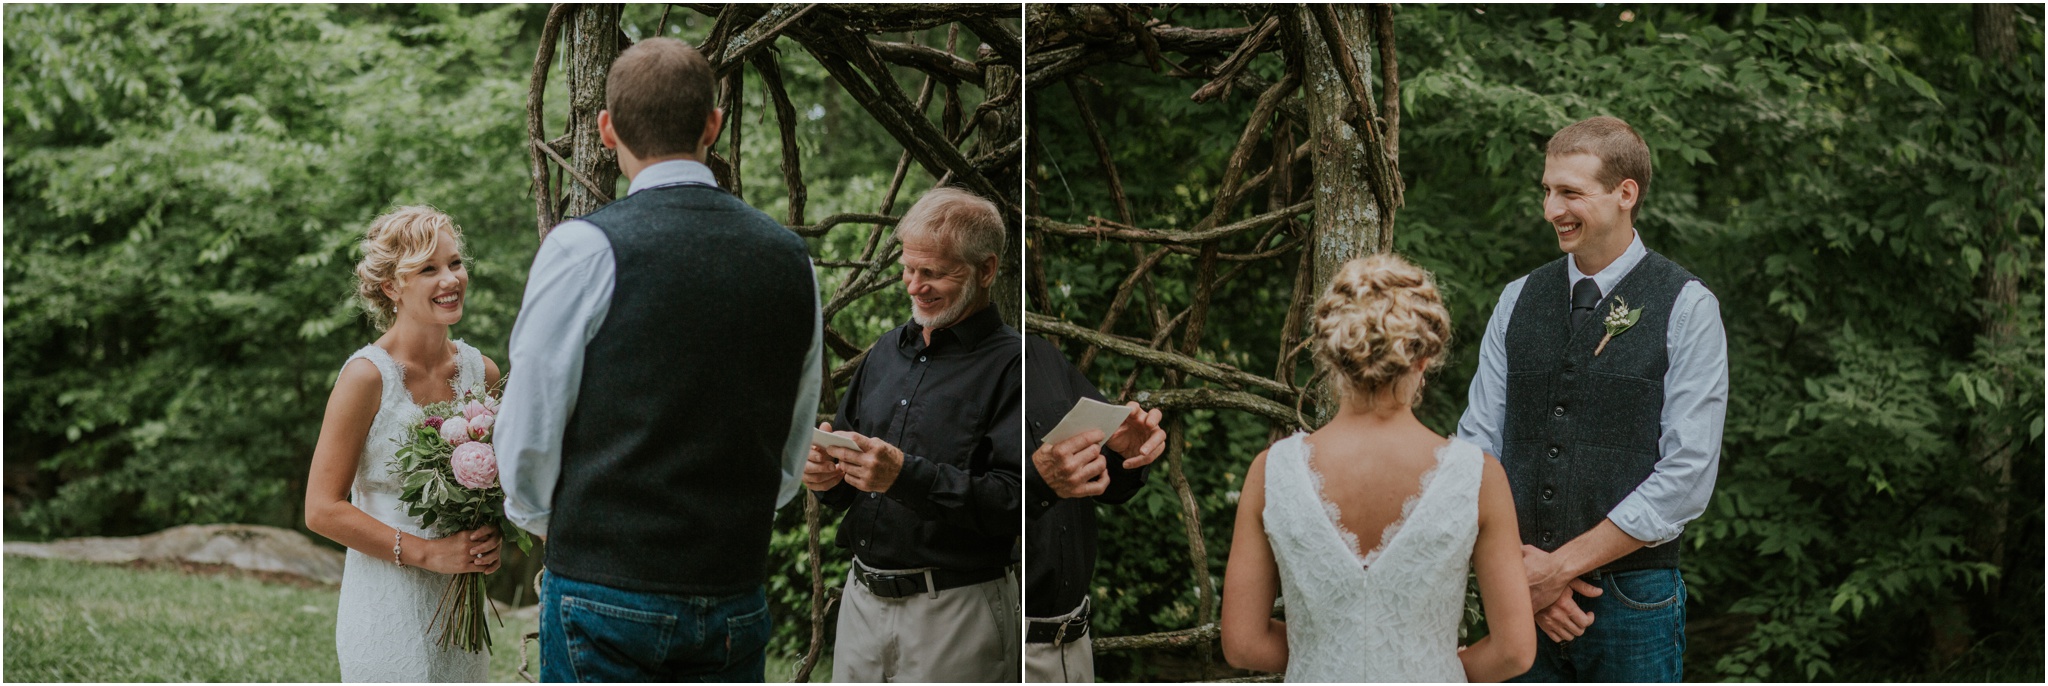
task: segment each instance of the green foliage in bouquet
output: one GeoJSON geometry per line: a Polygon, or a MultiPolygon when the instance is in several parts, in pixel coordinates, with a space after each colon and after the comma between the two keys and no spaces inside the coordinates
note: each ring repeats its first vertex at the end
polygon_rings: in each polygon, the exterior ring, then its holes
{"type": "MultiPolygon", "coordinates": [[[[525,553],[533,544],[527,532],[507,523],[503,514],[504,491],[497,477],[495,456],[490,447],[495,404],[489,396],[470,390],[454,400],[425,405],[420,419],[411,424],[405,443],[396,452],[388,467],[403,482],[400,500],[408,505],[408,515],[417,518],[422,527],[434,530],[445,536],[489,525],[511,539],[525,553]],[[460,445],[450,440],[449,433],[462,440],[460,445]]],[[[483,611],[490,605],[483,572],[453,574],[436,610],[431,626],[441,627],[436,639],[441,648],[457,647],[473,653],[491,649],[492,639],[483,611]]]]}
{"type": "MultiPolygon", "coordinates": [[[[523,552],[531,551],[532,536],[519,527],[505,525],[503,513],[504,489],[496,482],[484,489],[474,489],[461,485],[455,477],[452,456],[456,447],[441,437],[436,427],[421,422],[412,426],[406,443],[396,453],[390,470],[404,479],[400,499],[408,505],[408,515],[418,518],[422,527],[431,528],[444,535],[489,524],[496,526],[523,552]]],[[[421,408],[425,417],[459,417],[466,398],[431,404],[421,408]]]]}

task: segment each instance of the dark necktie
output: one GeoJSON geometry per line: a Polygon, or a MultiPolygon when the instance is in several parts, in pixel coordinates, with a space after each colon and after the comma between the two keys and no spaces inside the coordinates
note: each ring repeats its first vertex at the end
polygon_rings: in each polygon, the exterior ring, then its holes
{"type": "Polygon", "coordinates": [[[1573,329],[1577,329],[1592,313],[1602,296],[1598,287],[1593,278],[1587,276],[1574,284],[1572,291],[1572,306],[1571,313],[1573,329]]]}

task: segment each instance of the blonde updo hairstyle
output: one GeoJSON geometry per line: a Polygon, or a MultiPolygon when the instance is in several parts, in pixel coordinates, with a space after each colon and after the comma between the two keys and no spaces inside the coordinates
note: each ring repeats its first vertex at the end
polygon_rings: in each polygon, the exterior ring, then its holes
{"type": "Polygon", "coordinates": [[[430,206],[412,205],[395,208],[371,221],[360,244],[361,259],[354,268],[358,279],[356,299],[380,331],[388,329],[394,318],[394,301],[382,291],[386,283],[402,287],[406,278],[419,272],[437,251],[441,232],[446,231],[455,239],[458,253],[462,251],[462,232],[449,216],[430,206]]]}
{"type": "MultiPolygon", "coordinates": [[[[1314,309],[1315,336],[1313,346],[1315,359],[1337,382],[1339,389],[1355,402],[1365,402],[1401,382],[1416,367],[1427,364],[1426,372],[1442,365],[1452,334],[1449,316],[1432,275],[1415,264],[1388,252],[1355,259],[1344,265],[1314,309]]],[[[1420,384],[1403,396],[1411,405],[1419,399],[1420,384]]]]}

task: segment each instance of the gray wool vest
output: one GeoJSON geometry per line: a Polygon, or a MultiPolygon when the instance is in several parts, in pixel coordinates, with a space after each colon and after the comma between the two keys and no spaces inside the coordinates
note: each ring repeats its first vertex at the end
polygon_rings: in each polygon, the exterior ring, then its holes
{"type": "Polygon", "coordinates": [[[801,239],[773,219],[719,189],[695,184],[644,189],[582,218],[602,230],[612,247],[616,269],[614,290],[605,319],[587,347],[579,394],[563,436],[561,473],[555,491],[546,567],[565,577],[631,591],[712,597],[751,591],[763,584],[785,446],[798,393],[803,369],[816,321],[816,295],[809,256],[801,239]]]}
{"type": "MultiPolygon", "coordinates": [[[[1570,322],[1570,282],[1564,257],[1531,272],[1511,313],[1505,341],[1507,354],[1506,412],[1500,460],[1509,479],[1523,541],[1549,552],[1598,525],[1616,505],[1652,474],[1659,458],[1669,315],[1684,284],[1699,278],[1652,250],[1602,299],[1591,317],[1574,330],[1570,322]],[[1643,311],[1636,324],[1612,339],[1598,356],[1593,353],[1606,332],[1603,322],[1618,298],[1643,311]]],[[[1599,569],[1603,573],[1678,566],[1678,544],[1642,548],[1599,569]]]]}

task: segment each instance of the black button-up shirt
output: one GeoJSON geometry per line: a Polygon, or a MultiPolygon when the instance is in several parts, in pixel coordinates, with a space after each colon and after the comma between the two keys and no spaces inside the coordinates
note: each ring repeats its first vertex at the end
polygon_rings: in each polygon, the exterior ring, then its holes
{"type": "Polygon", "coordinates": [[[1021,500],[1022,425],[1021,348],[1018,333],[1003,322],[992,305],[947,328],[933,331],[929,346],[923,340],[924,328],[913,321],[884,334],[873,346],[851,380],[832,426],[886,441],[904,453],[903,468],[886,494],[864,493],[843,482],[829,491],[814,492],[823,503],[846,511],[836,541],[870,567],[886,569],[935,568],[958,571],[996,569],[1016,562],[1021,500]]]}
{"type": "MultiPolygon", "coordinates": [[[[1104,493],[1092,498],[1061,500],[1034,467],[1026,469],[1026,540],[1030,549],[1026,566],[1026,616],[1040,618],[1061,616],[1076,609],[1089,590],[1098,551],[1095,503],[1121,504],[1131,499],[1144,484],[1146,467],[1128,471],[1121,466],[1125,458],[1104,447],[1103,453],[1110,481],[1104,493]]],[[[1032,335],[1025,342],[1027,405],[1025,410],[1030,451],[1035,453],[1044,438],[1082,397],[1106,400],[1098,391],[1051,343],[1032,335]]]]}

